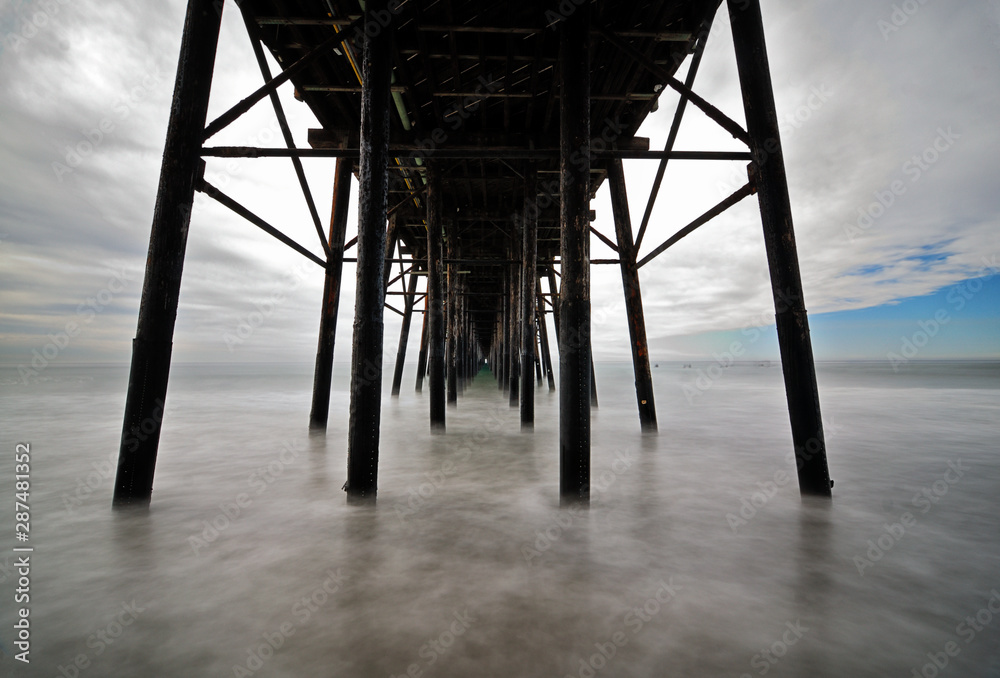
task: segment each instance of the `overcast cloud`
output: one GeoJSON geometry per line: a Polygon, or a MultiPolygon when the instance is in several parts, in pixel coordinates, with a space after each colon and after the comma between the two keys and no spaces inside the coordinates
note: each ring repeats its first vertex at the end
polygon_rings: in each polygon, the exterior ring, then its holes
{"type": "MultiPolygon", "coordinates": [[[[764,13],[808,307],[812,313],[868,308],[923,294],[978,275],[998,252],[1000,113],[1000,2],[893,2],[764,0],[764,13]]],[[[53,361],[125,361],[129,360],[185,3],[76,2],[12,0],[0,8],[0,283],[0,361],[27,364],[72,323],[77,335],[54,353],[53,361]]],[[[201,196],[191,226],[174,353],[175,361],[311,360],[315,350],[323,271],[201,196]],[[256,310],[264,321],[249,322],[256,310]]],[[[692,334],[764,324],[774,317],[756,201],[748,200],[677,245],[644,269],[645,308],[654,358],[690,355],[692,334]]],[[[228,171],[223,163],[209,164],[209,180],[318,253],[319,244],[287,160],[244,160],[228,171]]],[[[741,185],[746,175],[741,163],[701,164],[672,163],[643,247],[646,252],[741,185]]],[[[210,117],[226,109],[260,83],[237,9],[227,3],[210,117]]],[[[696,90],[738,121],[743,119],[728,24],[722,13],[713,31],[696,90]]],[[[628,349],[618,270],[601,266],[593,275],[595,349],[600,359],[626,358],[628,349]]],[[[279,145],[270,111],[263,105],[217,138],[218,143],[279,145]]],[[[736,149],[735,142],[690,108],[677,149],[736,149]]],[[[655,162],[625,163],[634,221],[638,225],[655,169],[655,162]]],[[[329,214],[333,161],[312,161],[306,166],[322,214],[329,214]]],[[[337,359],[346,359],[352,322],[353,266],[346,267],[337,359]]],[[[641,132],[662,148],[675,101],[667,93],[641,132]]],[[[316,121],[286,86],[281,92],[299,145],[316,121]]],[[[614,234],[606,191],[596,201],[599,231],[614,234]]],[[[399,317],[387,312],[386,336],[393,355],[399,317]]],[[[595,238],[591,254],[606,259],[613,254],[595,238]]],[[[353,210],[348,236],[357,228],[353,210]]]]}

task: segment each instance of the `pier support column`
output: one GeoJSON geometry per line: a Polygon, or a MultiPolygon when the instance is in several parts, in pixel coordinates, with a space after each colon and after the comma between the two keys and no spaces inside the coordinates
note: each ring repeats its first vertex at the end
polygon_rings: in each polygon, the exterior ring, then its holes
{"type": "MultiPolygon", "coordinates": [[[[446,267],[447,286],[446,311],[446,356],[447,360],[446,377],[446,401],[448,405],[456,406],[458,399],[458,353],[459,349],[458,304],[459,287],[458,280],[458,268],[455,263],[449,263],[446,267]]],[[[458,256],[456,232],[458,227],[456,223],[451,223],[446,228],[448,236],[445,246],[445,256],[450,261],[454,261],[458,256]]]]}
{"type": "Polygon", "coordinates": [[[385,283],[384,279],[388,186],[391,61],[394,27],[391,22],[394,16],[386,10],[387,0],[368,0],[365,23],[376,30],[366,30],[362,60],[362,93],[357,285],[352,364],[350,418],[348,442],[348,477],[345,487],[350,503],[375,501],[377,489],[384,326],[385,283]],[[389,16],[389,26],[378,26],[376,16],[383,21],[389,16]]]}
{"type": "Polygon", "coordinates": [[[432,429],[444,429],[446,420],[445,349],[444,276],[443,259],[441,192],[441,177],[435,166],[428,166],[428,181],[426,197],[427,209],[428,269],[428,350],[430,402],[430,421],[432,429]]]}
{"type": "Polygon", "coordinates": [[[354,161],[347,159],[338,159],[336,165],[329,239],[331,253],[327,263],[319,337],[314,375],[313,397],[310,418],[310,429],[320,431],[327,430],[336,333],[342,277],[343,259],[350,198],[350,187],[354,161]]]}
{"type": "Polygon", "coordinates": [[[520,412],[522,429],[533,428],[534,422],[534,404],[535,384],[534,380],[536,335],[535,312],[535,304],[537,281],[537,188],[536,169],[531,165],[525,175],[525,196],[521,228],[522,232],[521,256],[522,260],[521,277],[521,395],[520,412]]]}
{"type": "MultiPolygon", "coordinates": [[[[515,264],[509,264],[509,297],[508,334],[510,363],[509,382],[509,406],[514,407],[519,407],[522,370],[521,364],[520,279],[520,268],[515,264]]],[[[520,261],[520,240],[521,226],[519,218],[515,218],[512,224],[512,233],[514,240],[511,244],[509,260],[514,261],[520,261]]]]}
{"type": "Polygon", "coordinates": [[[764,36],[759,0],[728,0],[735,50],[754,162],[759,200],[776,312],[776,323],[801,493],[807,495],[831,496],[831,488],[816,376],[799,268],[787,182],[764,36]]]}
{"type": "Polygon", "coordinates": [[[547,378],[549,390],[554,392],[555,384],[547,327],[546,315],[544,299],[542,295],[540,281],[537,282],[537,300],[539,331],[539,337],[544,370],[547,378]]]}
{"type": "Polygon", "coordinates": [[[424,379],[427,369],[428,323],[429,309],[427,296],[424,297],[424,309],[421,333],[421,341],[418,356],[417,367],[416,384],[415,389],[417,393],[422,392],[424,379]]]}
{"type": "Polygon", "coordinates": [[[113,501],[115,507],[146,506],[150,503],[155,465],[164,409],[178,300],[194,193],[202,165],[200,154],[204,132],[221,21],[221,6],[209,0],[189,0],[182,37],[173,97],[153,218],[142,294],[129,378],[113,501]]]}
{"type": "Polygon", "coordinates": [[[412,316],[414,311],[416,290],[418,280],[418,276],[411,271],[408,284],[407,295],[404,299],[404,315],[402,324],[391,392],[391,397],[399,397],[403,372],[412,316]]]}
{"type": "Polygon", "coordinates": [[[620,263],[631,344],[637,402],[641,428],[646,431],[657,431],[657,423],[654,397],[639,276],[636,261],[627,193],[622,161],[618,158],[609,161],[608,174],[620,259],[620,263]]]}
{"type": "MultiPolygon", "coordinates": [[[[500,378],[498,381],[498,388],[506,394],[509,393],[510,383],[510,351],[508,350],[509,340],[509,295],[505,292],[502,296],[500,303],[502,309],[500,321],[500,362],[501,366],[500,373],[500,378]]],[[[505,286],[509,284],[509,272],[504,271],[503,277],[505,286]]]]}
{"type": "Polygon", "coordinates": [[[559,344],[560,348],[560,492],[563,502],[589,501],[590,487],[591,417],[591,323],[589,254],[590,226],[590,19],[591,5],[586,2],[560,25],[560,61],[561,97],[560,101],[561,267],[559,344]]]}
{"type": "MultiPolygon", "coordinates": [[[[386,229],[384,247],[384,262],[390,262],[393,258],[398,240],[397,219],[397,213],[388,217],[388,223],[386,229]]],[[[383,286],[388,292],[389,283],[392,278],[392,267],[391,263],[385,263],[383,271],[383,286]]]]}

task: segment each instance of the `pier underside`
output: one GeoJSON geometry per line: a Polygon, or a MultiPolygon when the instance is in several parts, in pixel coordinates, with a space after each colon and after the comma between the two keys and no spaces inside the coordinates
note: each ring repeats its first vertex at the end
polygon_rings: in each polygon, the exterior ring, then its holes
{"type": "Polygon", "coordinates": [[[462,385],[487,363],[527,430],[533,425],[535,389],[560,388],[560,494],[565,502],[588,501],[590,484],[590,416],[596,401],[590,331],[590,266],[613,265],[621,270],[635,377],[638,424],[647,432],[658,430],[638,270],[683,237],[743,199],[756,195],[760,204],[801,490],[807,494],[830,495],[822,422],[758,0],[729,3],[747,125],[731,119],[695,93],[698,66],[720,1],[583,2],[337,0],[294,2],[244,0],[238,4],[262,74],[262,86],[213,122],[206,119],[222,5],[206,0],[189,0],[133,359],[115,494],[116,506],[149,504],[193,191],[204,192],[314,262],[326,278],[310,426],[325,431],[343,262],[357,262],[347,483],[348,500],[367,503],[376,497],[383,356],[384,310],[404,316],[391,391],[398,396],[411,325],[420,326],[417,389],[429,389],[428,431],[447,434],[448,407],[459,406],[462,385]],[[298,175],[314,224],[318,241],[297,243],[204,180],[204,164],[235,157],[287,157],[298,175]],[[748,167],[747,184],[661,245],[641,248],[667,163],[738,162],[748,167]],[[213,136],[267,98],[283,131],[284,147],[266,148],[216,146],[213,136]],[[739,152],[674,149],[680,120],[695,106],[739,142],[739,152]],[[632,225],[623,159],[648,159],[660,166],[640,224],[632,225]],[[275,89],[289,80],[321,125],[308,133],[310,148],[296,148],[275,89]],[[300,163],[304,157],[328,158],[337,165],[332,216],[321,219],[300,163]],[[653,149],[637,131],[668,88],[680,95],[666,147],[653,149]],[[606,182],[612,195],[615,232],[596,232],[589,202],[606,182]],[[359,181],[358,238],[345,243],[351,174],[359,181]],[[591,260],[591,236],[605,242],[617,255],[614,259],[591,260]],[[272,74],[266,52],[278,61],[281,71],[272,74]],[[548,314],[559,336],[548,337],[548,314]],[[687,61],[684,83],[674,77],[687,61]]]}

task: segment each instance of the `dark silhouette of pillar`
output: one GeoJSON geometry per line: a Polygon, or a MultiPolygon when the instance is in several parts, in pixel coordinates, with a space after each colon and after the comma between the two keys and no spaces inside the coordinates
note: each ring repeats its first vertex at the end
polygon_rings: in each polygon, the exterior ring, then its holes
{"type": "Polygon", "coordinates": [[[560,491],[563,501],[589,501],[590,487],[591,419],[591,321],[589,255],[590,223],[590,3],[584,3],[560,25],[560,72],[561,88],[560,111],[561,242],[560,331],[560,491]]]}
{"type": "Polygon", "coordinates": [[[458,301],[459,296],[458,268],[454,262],[458,255],[457,240],[456,236],[457,224],[451,223],[448,229],[448,236],[445,246],[445,256],[451,262],[446,265],[446,276],[447,280],[446,291],[446,358],[447,362],[446,375],[446,401],[448,405],[457,406],[458,396],[458,364],[459,342],[458,301]]]}
{"type": "Polygon", "coordinates": [[[428,335],[428,318],[429,314],[428,297],[425,296],[424,310],[421,333],[421,341],[418,356],[417,367],[416,384],[415,388],[416,392],[422,392],[424,378],[427,371],[428,335]]]}
{"type": "Polygon", "coordinates": [[[374,501],[377,490],[384,326],[386,225],[387,217],[390,113],[393,34],[393,14],[387,11],[387,0],[368,0],[365,16],[366,30],[362,60],[362,93],[357,285],[352,361],[350,418],[348,440],[348,476],[345,488],[351,503],[374,501]],[[388,16],[389,25],[381,27],[376,16],[384,22],[388,16]]]}
{"type": "Polygon", "coordinates": [[[535,361],[536,328],[535,323],[535,306],[537,279],[537,224],[538,210],[536,205],[537,189],[535,167],[529,167],[525,175],[525,197],[521,227],[522,233],[521,257],[522,261],[520,287],[521,307],[521,402],[520,412],[522,428],[532,428],[534,424],[534,401],[535,387],[533,376],[535,361]]]}
{"type": "MultiPolygon", "coordinates": [[[[508,342],[510,359],[509,386],[509,406],[514,407],[519,407],[520,400],[521,366],[520,282],[520,268],[512,263],[509,267],[509,288],[508,342]]],[[[512,233],[515,240],[511,243],[509,260],[518,262],[520,255],[520,218],[515,218],[512,224],[512,233]]]]}
{"type": "Polygon", "coordinates": [[[353,160],[339,158],[336,165],[329,239],[331,254],[327,264],[318,344],[314,376],[313,396],[309,427],[314,430],[325,430],[328,422],[330,396],[334,357],[335,340],[342,278],[343,260],[350,196],[350,186],[353,169],[353,160]]]}
{"type": "Polygon", "coordinates": [[[440,175],[433,166],[428,166],[428,181],[426,197],[427,210],[428,266],[428,350],[430,401],[430,422],[433,429],[444,429],[446,421],[445,344],[444,284],[441,198],[440,175]]]}
{"type": "Polygon", "coordinates": [[[630,338],[640,423],[643,430],[655,431],[657,427],[656,413],[640,284],[635,254],[623,166],[621,159],[613,159],[608,166],[608,175],[619,250],[620,263],[630,338]]]}
{"type": "Polygon", "coordinates": [[[401,329],[391,393],[392,397],[398,397],[400,391],[412,316],[414,311],[415,299],[418,276],[411,272],[404,304],[404,315],[401,329]]]}
{"type": "Polygon", "coordinates": [[[759,0],[728,0],[738,70],[742,90],[755,175],[776,313],[776,323],[801,493],[807,495],[831,496],[831,488],[817,382],[799,268],[787,182],[767,55],[759,0]]]}
{"type": "Polygon", "coordinates": [[[173,97],[153,218],[142,294],[129,378],[113,501],[115,507],[146,506],[150,503],[155,465],[164,410],[178,300],[194,195],[203,167],[200,154],[203,139],[221,21],[221,6],[210,0],[189,0],[182,37],[173,97]]]}
{"type": "Polygon", "coordinates": [[[549,389],[551,391],[555,390],[555,384],[551,354],[548,336],[544,299],[542,295],[540,282],[539,280],[537,288],[537,300],[539,331],[539,337],[543,362],[543,368],[547,378],[549,389]]]}

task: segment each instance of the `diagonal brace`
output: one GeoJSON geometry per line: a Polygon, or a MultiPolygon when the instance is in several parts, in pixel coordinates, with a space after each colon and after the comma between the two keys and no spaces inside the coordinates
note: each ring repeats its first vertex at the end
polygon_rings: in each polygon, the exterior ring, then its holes
{"type": "Polygon", "coordinates": [[[280,231],[224,193],[203,179],[197,189],[231,210],[259,228],[325,269],[328,265],[325,261],[280,231]]]}
{"type": "MultiPolygon", "coordinates": [[[[634,252],[640,251],[641,245],[649,223],[665,174],[669,158],[665,156],[661,161],[647,203],[643,218],[634,243],[634,252]]],[[[710,18],[704,25],[685,79],[685,87],[691,90],[697,75],[711,29],[712,19],[710,18]]],[[[686,108],[688,100],[687,96],[682,93],[678,102],[664,149],[665,153],[672,152],[686,108]]]]}
{"type": "Polygon", "coordinates": [[[711,209],[672,236],[648,255],[638,262],[637,268],[640,268],[680,240],[698,228],[727,210],[747,197],[753,194],[756,190],[751,183],[748,183],[711,209]]]}
{"type": "MultiPolygon", "coordinates": [[[[324,229],[299,157],[293,154],[291,160],[321,244],[328,260],[332,254],[324,233],[324,229]]],[[[240,8],[251,44],[262,76],[266,84],[272,79],[272,74],[266,59],[260,39],[259,29],[248,5],[244,3],[240,8]]],[[[277,91],[270,91],[269,96],[286,145],[289,150],[296,150],[294,140],[277,91]]]]}
{"type": "Polygon", "coordinates": [[[751,141],[748,133],[740,125],[675,78],[664,68],[658,64],[652,59],[605,28],[595,23],[597,30],[604,39],[624,52],[640,63],[652,73],[685,97],[694,105],[700,109],[711,119],[728,131],[733,137],[742,141],[749,146],[751,141]]]}
{"type": "Polygon", "coordinates": [[[220,116],[206,127],[203,140],[207,140],[236,120],[262,99],[303,70],[317,58],[343,42],[356,30],[363,28],[364,16],[356,20],[345,30],[333,36],[302,57],[274,78],[220,116]]]}

